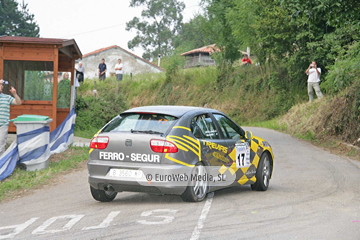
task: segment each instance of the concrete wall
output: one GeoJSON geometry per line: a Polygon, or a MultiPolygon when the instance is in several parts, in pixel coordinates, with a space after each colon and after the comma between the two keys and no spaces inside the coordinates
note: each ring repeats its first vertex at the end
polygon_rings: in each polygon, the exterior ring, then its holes
{"type": "Polygon", "coordinates": [[[106,77],[110,77],[111,73],[115,74],[115,66],[118,58],[122,59],[123,67],[123,74],[130,74],[135,75],[141,73],[157,73],[165,71],[152,64],[141,58],[126,51],[119,47],[115,47],[110,49],[99,52],[83,58],[80,62],[83,62],[83,66],[85,67],[85,77],[90,79],[97,78],[98,65],[100,64],[102,58],[104,58],[107,66],[107,70],[106,77]]]}

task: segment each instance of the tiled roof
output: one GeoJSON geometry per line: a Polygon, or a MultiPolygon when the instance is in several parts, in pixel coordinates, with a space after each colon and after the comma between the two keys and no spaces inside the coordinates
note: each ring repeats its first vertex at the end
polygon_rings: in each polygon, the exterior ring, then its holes
{"type": "Polygon", "coordinates": [[[97,54],[104,51],[117,47],[118,47],[117,45],[114,45],[104,48],[99,49],[83,55],[83,58],[85,58],[92,55],[97,54]]]}
{"type": "MultiPolygon", "coordinates": [[[[216,48],[216,44],[212,44],[212,45],[205,46],[200,48],[191,50],[187,52],[181,54],[181,56],[192,55],[190,54],[199,53],[207,53],[211,54],[216,51],[220,51],[220,50],[217,46],[216,48]]],[[[239,52],[243,54],[247,54],[247,52],[239,50],[239,52]]]]}
{"type": "Polygon", "coordinates": [[[32,43],[51,44],[61,44],[65,41],[67,40],[63,39],[47,38],[26,37],[10,36],[1,36],[0,38],[0,42],[15,42],[28,43],[32,43]]]}
{"type": "Polygon", "coordinates": [[[216,51],[219,51],[219,47],[218,49],[215,44],[213,44],[211,45],[205,46],[200,48],[191,50],[187,52],[181,54],[181,56],[192,55],[190,54],[199,53],[208,53],[210,54],[216,51]]]}
{"type": "Polygon", "coordinates": [[[89,57],[89,56],[100,53],[104,51],[109,50],[113,48],[118,48],[130,55],[132,55],[132,56],[150,64],[155,67],[163,71],[165,71],[166,70],[162,68],[145,59],[142,58],[116,45],[112,45],[112,46],[107,47],[96,50],[91,52],[84,55],[83,54],[83,58],[89,57]]]}

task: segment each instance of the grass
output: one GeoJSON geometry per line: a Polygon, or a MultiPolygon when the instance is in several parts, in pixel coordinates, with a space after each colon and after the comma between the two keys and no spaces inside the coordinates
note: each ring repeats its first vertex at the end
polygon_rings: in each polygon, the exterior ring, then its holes
{"type": "Polygon", "coordinates": [[[316,136],[312,131],[308,131],[304,134],[300,134],[302,133],[295,134],[296,137],[301,139],[309,141],[316,142],[317,138],[316,140],[316,136]]]}
{"type": "MultiPolygon", "coordinates": [[[[305,112],[310,112],[314,115],[320,115],[317,112],[319,106],[319,102],[315,102],[315,104],[311,104],[307,103],[303,104],[299,104],[293,107],[287,114],[283,115],[271,120],[260,122],[245,123],[246,126],[250,126],[267,128],[282,132],[293,136],[300,139],[310,142],[316,146],[320,147],[334,154],[351,158],[351,159],[360,161],[360,150],[355,147],[350,148],[350,147],[333,137],[330,137],[325,131],[318,133],[311,130],[313,126],[309,122],[309,129],[304,128],[304,120],[300,120],[303,116],[305,112]]],[[[314,118],[318,121],[318,117],[314,118]]]]}
{"type": "Polygon", "coordinates": [[[45,169],[34,171],[26,171],[16,168],[12,175],[7,178],[0,183],[0,201],[13,196],[17,193],[22,191],[26,191],[35,188],[40,187],[49,183],[52,179],[73,169],[77,169],[81,163],[88,159],[88,148],[74,147],[70,147],[69,149],[62,153],[55,154],[51,155],[49,160],[50,162],[49,167],[45,169]]]}
{"type": "Polygon", "coordinates": [[[81,137],[83,138],[92,139],[95,134],[99,131],[99,129],[92,127],[87,128],[89,129],[83,130],[78,130],[75,126],[75,136],[81,137]]]}
{"type": "Polygon", "coordinates": [[[347,155],[350,157],[354,157],[359,155],[359,151],[353,148],[351,149],[350,149],[347,155]]]}
{"type": "Polygon", "coordinates": [[[270,120],[261,122],[256,122],[249,124],[244,124],[247,125],[257,127],[267,128],[272,129],[277,131],[286,132],[287,128],[287,126],[283,124],[279,123],[278,119],[274,119],[270,120]]]}

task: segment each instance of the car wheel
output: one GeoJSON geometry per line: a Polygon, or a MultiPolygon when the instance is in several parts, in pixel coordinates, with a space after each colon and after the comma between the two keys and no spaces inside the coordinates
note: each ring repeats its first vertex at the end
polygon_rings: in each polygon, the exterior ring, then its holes
{"type": "MultiPolygon", "coordinates": [[[[207,178],[202,178],[192,181],[190,180],[189,184],[186,189],[184,193],[181,196],[182,200],[188,202],[199,202],[205,199],[206,196],[208,191],[208,183],[207,178]]],[[[192,174],[192,176],[203,176],[207,174],[205,166],[201,163],[198,163],[194,168],[192,174]]]]}
{"type": "Polygon", "coordinates": [[[271,174],[272,170],[271,164],[270,162],[270,158],[269,154],[265,153],[261,156],[260,160],[256,173],[256,181],[255,183],[251,185],[252,190],[261,191],[266,191],[268,188],[271,174]]]}
{"type": "Polygon", "coordinates": [[[115,199],[117,192],[113,191],[108,191],[92,188],[94,187],[90,186],[91,193],[94,199],[101,202],[109,202],[115,199]]]}

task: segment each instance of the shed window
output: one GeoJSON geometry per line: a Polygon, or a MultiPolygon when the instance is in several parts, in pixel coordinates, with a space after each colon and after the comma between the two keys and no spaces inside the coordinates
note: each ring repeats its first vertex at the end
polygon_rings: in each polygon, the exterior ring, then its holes
{"type": "MultiPolygon", "coordinates": [[[[17,91],[18,95],[24,100],[50,101],[52,100],[53,84],[53,62],[41,61],[36,61],[4,60],[4,79],[9,81],[9,86],[13,86],[17,91]]],[[[9,94],[8,89],[4,89],[5,93],[9,94]]]]}

